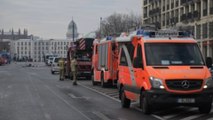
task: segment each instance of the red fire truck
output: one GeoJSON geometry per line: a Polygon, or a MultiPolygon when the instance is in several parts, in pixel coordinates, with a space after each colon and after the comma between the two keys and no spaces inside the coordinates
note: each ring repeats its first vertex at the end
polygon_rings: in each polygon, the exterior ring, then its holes
{"type": "Polygon", "coordinates": [[[77,61],[78,65],[77,70],[77,78],[81,78],[83,77],[87,79],[91,79],[91,64],[92,50],[92,46],[94,38],[81,38],[77,40],[75,41],[77,42],[72,42],[68,50],[67,55],[67,60],[65,70],[65,76],[71,78],[72,78],[70,67],[70,62],[72,57],[73,58],[75,56],[77,57],[77,61]]]}
{"type": "Polygon", "coordinates": [[[93,45],[93,50],[92,69],[92,84],[95,85],[98,83],[101,83],[101,87],[105,87],[110,84],[110,85],[114,85],[117,83],[118,73],[118,45],[116,41],[115,41],[113,37],[108,37],[100,41],[98,40],[96,40],[93,45]]]}

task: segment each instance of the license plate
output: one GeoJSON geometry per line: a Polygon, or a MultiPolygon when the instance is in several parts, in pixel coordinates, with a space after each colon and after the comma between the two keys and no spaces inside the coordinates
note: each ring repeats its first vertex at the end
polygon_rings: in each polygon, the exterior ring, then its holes
{"type": "Polygon", "coordinates": [[[180,98],[176,101],[179,103],[195,103],[195,99],[193,98],[180,98]]]}

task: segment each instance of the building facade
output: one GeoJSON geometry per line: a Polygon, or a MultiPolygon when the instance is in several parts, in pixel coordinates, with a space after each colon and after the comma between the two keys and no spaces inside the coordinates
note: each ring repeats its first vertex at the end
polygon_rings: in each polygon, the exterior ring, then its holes
{"type": "Polygon", "coordinates": [[[213,0],[143,0],[142,5],[142,23],[145,24],[155,24],[157,27],[162,28],[168,28],[173,27],[178,25],[182,25],[187,26],[188,30],[190,30],[193,35],[198,42],[199,45],[204,56],[205,57],[213,57],[213,0]]]}
{"type": "Polygon", "coordinates": [[[43,40],[39,39],[35,40],[31,39],[19,39],[21,40],[13,41],[11,43],[12,47],[11,54],[13,58],[13,59],[18,60],[32,60],[35,62],[43,62],[44,60],[44,55],[47,54],[53,54],[57,55],[61,57],[66,57],[68,46],[68,44],[69,46],[71,41],[70,40],[62,39],[58,40],[60,39],[55,40],[57,39],[43,40]]]}

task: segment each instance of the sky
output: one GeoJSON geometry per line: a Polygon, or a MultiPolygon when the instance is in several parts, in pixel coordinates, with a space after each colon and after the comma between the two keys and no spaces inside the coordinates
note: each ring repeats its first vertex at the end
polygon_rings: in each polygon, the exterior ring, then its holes
{"type": "Polygon", "coordinates": [[[0,0],[0,29],[4,29],[4,31],[8,31],[13,28],[15,32],[20,28],[23,33],[23,29],[28,29],[28,33],[42,38],[49,39],[66,38],[67,27],[72,19],[76,22],[78,28],[78,32],[84,35],[99,28],[101,16],[103,19],[109,16],[114,13],[123,13],[128,14],[132,13],[140,15],[142,13],[141,4],[142,0],[0,0]]]}

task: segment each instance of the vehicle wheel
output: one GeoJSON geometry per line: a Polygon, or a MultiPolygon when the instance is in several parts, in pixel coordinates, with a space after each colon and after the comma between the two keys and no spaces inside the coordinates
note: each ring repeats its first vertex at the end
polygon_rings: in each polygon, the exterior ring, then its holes
{"type": "Polygon", "coordinates": [[[208,103],[204,104],[200,106],[199,107],[199,112],[202,114],[209,114],[211,112],[212,104],[211,103],[208,103]]]}
{"type": "Polygon", "coordinates": [[[151,106],[148,102],[148,97],[147,97],[145,92],[141,92],[140,97],[140,106],[144,114],[151,114],[151,109],[152,111],[151,106]]]}
{"type": "Polygon", "coordinates": [[[101,74],[101,87],[104,88],[108,85],[104,82],[104,76],[102,72],[101,74]]]}
{"type": "Polygon", "coordinates": [[[51,71],[52,74],[54,74],[54,71],[51,71]]]}
{"type": "Polygon", "coordinates": [[[93,73],[91,77],[93,87],[94,86],[98,84],[96,83],[98,82],[94,81],[94,75],[93,73]]]}
{"type": "Polygon", "coordinates": [[[126,96],[123,88],[121,88],[121,93],[120,91],[121,97],[121,106],[124,108],[129,108],[130,107],[130,103],[131,103],[130,99],[126,98],[126,96]]]}

